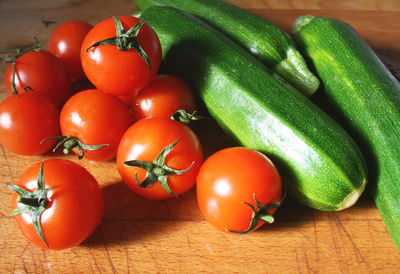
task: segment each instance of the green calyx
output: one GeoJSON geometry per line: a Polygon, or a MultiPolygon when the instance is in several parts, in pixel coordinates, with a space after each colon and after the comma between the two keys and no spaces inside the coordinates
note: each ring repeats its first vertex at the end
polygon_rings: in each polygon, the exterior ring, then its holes
{"type": "Polygon", "coordinates": [[[227,229],[224,229],[228,232],[230,232],[238,234],[245,234],[254,230],[256,227],[259,221],[262,220],[270,224],[274,222],[274,217],[268,212],[271,210],[280,207],[286,196],[287,191],[286,190],[286,186],[287,185],[283,184],[283,193],[282,197],[280,201],[276,203],[272,203],[264,204],[260,203],[257,199],[255,193],[253,195],[254,200],[256,204],[257,208],[256,208],[251,204],[246,202],[242,202],[245,204],[250,207],[253,212],[251,218],[251,220],[249,226],[246,230],[242,231],[235,231],[227,229]]]}
{"type": "Polygon", "coordinates": [[[171,119],[180,122],[187,125],[192,121],[193,121],[205,119],[209,118],[207,117],[194,115],[196,114],[196,110],[192,113],[191,114],[182,109],[178,109],[170,118],[171,119]]]}
{"type": "Polygon", "coordinates": [[[131,167],[133,166],[142,168],[147,171],[146,175],[142,183],[140,183],[137,176],[137,172],[135,172],[135,176],[136,182],[139,187],[145,188],[157,182],[161,183],[160,184],[167,193],[176,197],[177,197],[177,194],[173,193],[168,184],[168,179],[167,181],[169,175],[179,175],[183,174],[189,170],[194,164],[194,162],[187,168],[183,170],[176,170],[169,167],[165,165],[165,160],[167,156],[173,149],[179,141],[179,139],[171,144],[165,147],[156,158],[153,162],[146,161],[134,160],[124,162],[124,166],[131,167]]]}
{"type": "Polygon", "coordinates": [[[47,27],[52,24],[54,24],[57,22],[53,20],[51,20],[45,19],[42,15],[41,19],[41,23],[46,27],[47,27]]]}
{"type": "Polygon", "coordinates": [[[38,188],[33,192],[20,187],[16,185],[7,184],[8,187],[19,195],[17,199],[18,203],[23,204],[16,208],[13,212],[13,217],[22,213],[31,213],[32,223],[37,234],[43,240],[47,247],[49,246],[44,236],[41,225],[40,218],[43,211],[48,207],[49,201],[47,198],[47,194],[52,188],[46,190],[44,181],[43,176],[43,161],[40,166],[39,173],[37,181],[38,188]]]}
{"type": "Polygon", "coordinates": [[[127,31],[124,28],[119,18],[115,16],[112,17],[114,21],[116,29],[116,36],[99,41],[93,44],[86,49],[86,52],[93,47],[96,47],[102,45],[112,45],[117,46],[119,51],[126,51],[130,49],[134,49],[140,56],[149,66],[150,71],[151,69],[151,65],[149,57],[137,41],[137,37],[141,28],[145,22],[144,20],[141,20],[134,26],[127,31]]]}
{"type": "Polygon", "coordinates": [[[108,146],[109,144],[92,145],[88,145],[81,142],[78,138],[71,136],[57,136],[53,137],[48,137],[41,141],[41,143],[48,140],[60,140],[56,145],[53,150],[54,153],[61,145],[64,145],[63,153],[65,154],[69,154],[69,153],[72,149],[76,148],[78,152],[78,159],[82,159],[84,155],[84,150],[87,150],[92,151],[97,150],[105,146],[108,146]]]}
{"type": "MultiPolygon", "coordinates": [[[[15,84],[16,66],[16,59],[26,53],[33,50],[40,50],[41,46],[36,37],[34,37],[35,41],[34,45],[24,50],[22,50],[19,48],[17,48],[5,50],[0,51],[0,54],[13,53],[15,54],[10,54],[3,56],[5,57],[0,58],[0,61],[4,61],[6,63],[12,63],[12,76],[11,87],[13,94],[14,95],[18,95],[18,90],[17,92],[15,84]]],[[[29,86],[24,86],[23,88],[26,93],[28,89],[32,91],[33,89],[29,86]]]]}

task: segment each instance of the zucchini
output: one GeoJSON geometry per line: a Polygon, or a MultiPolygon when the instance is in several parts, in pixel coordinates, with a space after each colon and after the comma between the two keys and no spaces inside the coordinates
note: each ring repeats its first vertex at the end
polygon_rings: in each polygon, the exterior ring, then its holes
{"type": "Polygon", "coordinates": [[[264,19],[223,1],[219,0],[135,0],[135,5],[142,10],[155,5],[162,5],[171,6],[185,11],[200,18],[207,23],[223,32],[231,39],[245,48],[276,73],[304,94],[308,96],[314,93],[319,87],[319,80],[309,71],[303,58],[297,50],[291,38],[277,27],[264,19]]]}
{"type": "Polygon", "coordinates": [[[396,245],[400,250],[400,85],[367,44],[363,41],[352,27],[344,22],[336,19],[320,17],[304,16],[297,19],[293,28],[294,37],[304,52],[310,59],[324,86],[323,97],[338,118],[341,123],[358,143],[367,161],[369,169],[369,190],[378,208],[386,226],[396,245]]]}
{"type": "Polygon", "coordinates": [[[341,127],[299,92],[272,74],[253,56],[217,31],[191,15],[170,7],[154,6],[142,12],[139,16],[151,25],[160,39],[163,55],[162,67],[165,72],[177,75],[185,80],[200,97],[210,113],[222,127],[244,146],[263,152],[274,161],[288,184],[288,192],[299,201],[313,208],[330,211],[344,209],[354,204],[364,189],[366,181],[364,160],[356,144],[341,127]]]}

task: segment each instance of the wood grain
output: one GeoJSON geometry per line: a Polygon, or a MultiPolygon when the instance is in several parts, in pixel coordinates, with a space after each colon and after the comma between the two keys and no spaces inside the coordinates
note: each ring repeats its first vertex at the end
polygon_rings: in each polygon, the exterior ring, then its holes
{"type": "MultiPolygon", "coordinates": [[[[83,272],[88,273],[138,272],[179,273],[213,272],[230,273],[280,272],[301,273],[315,272],[366,273],[382,272],[389,273],[400,272],[400,254],[389,237],[378,211],[366,193],[355,206],[341,212],[321,212],[306,207],[289,198],[277,213],[277,221],[271,225],[266,225],[250,235],[240,236],[219,232],[204,220],[198,208],[194,189],[176,199],[161,201],[146,200],[132,193],[121,180],[114,161],[95,163],[84,160],[78,161],[75,156],[47,153],[41,156],[24,157],[13,154],[0,145],[0,272],[59,273],[83,272]],[[11,215],[10,203],[11,194],[5,184],[16,183],[23,171],[35,162],[54,157],[63,158],[78,162],[90,171],[101,184],[105,199],[105,211],[102,223],[94,233],[79,246],[64,251],[47,251],[30,244],[21,234],[11,215]]],[[[367,0],[335,1],[307,0],[302,1],[254,0],[244,1],[230,0],[235,4],[265,18],[289,32],[295,18],[303,14],[322,15],[341,19],[351,24],[391,68],[395,72],[399,69],[400,57],[400,2],[393,0],[389,1],[367,0]]],[[[112,15],[129,14],[136,10],[131,0],[51,0],[1,0],[0,5],[0,48],[22,47],[32,44],[35,35],[46,48],[50,34],[59,23],[74,19],[82,19],[94,24],[112,15]],[[40,21],[42,17],[58,23],[45,27],[40,21]]],[[[204,121],[194,128],[204,146],[206,157],[221,148],[236,145],[213,121],[204,121]]],[[[6,97],[3,81],[6,65],[0,64],[0,101],[6,97]]]]}

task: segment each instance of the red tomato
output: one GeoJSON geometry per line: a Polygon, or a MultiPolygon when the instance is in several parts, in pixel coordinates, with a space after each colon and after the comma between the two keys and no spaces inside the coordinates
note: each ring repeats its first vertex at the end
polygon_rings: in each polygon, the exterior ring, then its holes
{"type": "MultiPolygon", "coordinates": [[[[79,165],[71,161],[59,159],[44,160],[43,167],[44,188],[49,191],[44,196],[47,200],[47,205],[40,215],[40,224],[44,238],[48,245],[40,238],[32,223],[32,217],[31,213],[22,213],[14,217],[18,224],[20,229],[26,238],[37,246],[57,250],[72,247],[84,241],[95,229],[99,224],[102,217],[104,205],[103,197],[101,189],[95,178],[85,169],[79,165]]],[[[25,171],[18,181],[17,186],[31,192],[35,191],[38,187],[38,177],[41,163],[36,163],[25,171]]],[[[12,206],[13,210],[24,205],[16,199],[21,195],[14,193],[12,200],[12,206]]]]}
{"type": "MultiPolygon", "coordinates": [[[[254,150],[240,147],[234,147],[221,150],[212,155],[205,161],[198,174],[197,179],[197,198],[200,209],[206,219],[219,230],[225,231],[227,230],[239,232],[245,232],[250,226],[253,211],[249,205],[250,203],[257,211],[258,207],[254,197],[262,204],[267,204],[280,202],[282,195],[282,185],[280,176],[274,164],[264,155],[254,150]]],[[[265,221],[259,220],[254,229],[258,229],[265,221]]],[[[266,210],[272,216],[276,209],[266,210]]]]}
{"type": "Polygon", "coordinates": [[[170,189],[174,194],[179,195],[189,190],[195,183],[195,179],[198,171],[203,161],[203,156],[201,144],[197,137],[190,128],[183,124],[166,118],[151,118],[140,120],[131,126],[126,132],[122,138],[118,149],[117,158],[118,169],[124,181],[133,191],[142,196],[147,198],[159,200],[169,198],[173,196],[165,191],[158,181],[151,185],[145,188],[138,186],[135,177],[136,171],[139,182],[142,183],[147,172],[143,168],[132,166],[127,166],[123,163],[133,160],[137,160],[153,162],[164,148],[173,143],[179,140],[176,145],[165,158],[165,165],[170,168],[177,170],[184,170],[193,165],[188,171],[180,175],[171,175],[167,177],[167,183],[170,189]]]}
{"type": "Polygon", "coordinates": [[[119,142],[122,136],[132,123],[131,116],[128,107],[116,97],[96,89],[93,89],[80,92],[71,97],[65,104],[61,111],[60,120],[61,131],[64,136],[71,136],[75,137],[83,143],[87,145],[99,145],[106,144],[106,146],[96,150],[84,150],[83,154],[86,159],[96,161],[105,161],[114,158],[116,155],[119,142]]]}
{"type": "MultiPolygon", "coordinates": [[[[116,36],[116,27],[113,18],[110,18],[97,24],[87,35],[83,42],[81,50],[81,60],[84,71],[88,78],[97,88],[118,96],[125,95],[134,95],[151,81],[157,73],[161,62],[161,46],[157,36],[153,29],[145,22],[141,28],[136,40],[147,55],[151,65],[151,69],[134,48],[124,51],[119,50],[116,45],[102,45],[91,47],[94,44],[99,41],[116,36]]],[[[138,23],[140,19],[130,16],[118,16],[126,32],[138,23]]]]}
{"type": "Polygon", "coordinates": [[[193,93],[188,85],[181,79],[175,76],[162,74],[155,77],[152,82],[139,92],[137,96],[132,99],[131,107],[133,116],[135,120],[151,117],[161,117],[170,118],[177,110],[182,109],[189,113],[192,113],[197,110],[195,98],[193,93]]]}
{"type": "Polygon", "coordinates": [[[130,107],[131,103],[132,97],[131,95],[128,95],[124,96],[117,96],[121,101],[129,107],[130,107]]]}
{"type": "Polygon", "coordinates": [[[50,37],[48,48],[50,52],[59,57],[66,67],[70,77],[73,80],[79,80],[85,78],[80,59],[80,51],[82,43],[86,35],[92,27],[89,23],[82,21],[76,20],[72,20],[64,23],[60,25],[55,29],[50,37]]]}
{"type": "Polygon", "coordinates": [[[60,131],[59,122],[59,112],[57,108],[46,96],[34,92],[21,94],[17,96],[10,96],[0,103],[0,143],[9,150],[17,154],[24,155],[39,155],[49,150],[54,145],[55,141],[51,141],[41,144],[40,142],[47,137],[58,135],[60,131]]]}
{"type": "MultiPolygon", "coordinates": [[[[30,87],[28,91],[32,90],[37,93],[45,94],[58,106],[65,102],[70,93],[70,81],[67,70],[61,60],[51,53],[47,51],[41,50],[39,51],[33,50],[22,55],[16,59],[15,76],[15,86],[19,94],[25,93],[24,87],[30,87]]],[[[10,64],[6,70],[5,79],[5,85],[7,92],[11,95],[13,94],[11,85],[12,81],[12,64],[10,64]]]]}

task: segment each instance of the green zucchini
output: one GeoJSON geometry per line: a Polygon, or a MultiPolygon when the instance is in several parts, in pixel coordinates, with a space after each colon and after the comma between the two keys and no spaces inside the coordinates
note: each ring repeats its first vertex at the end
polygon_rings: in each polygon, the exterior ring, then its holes
{"type": "Polygon", "coordinates": [[[234,41],[244,47],[266,65],[305,95],[308,96],[314,93],[319,87],[319,80],[309,70],[301,54],[297,51],[291,38],[277,27],[266,20],[221,0],[135,0],[135,5],[142,10],[155,5],[162,5],[174,7],[185,11],[200,18],[207,23],[223,32],[234,41]]]}
{"type": "Polygon", "coordinates": [[[400,85],[367,44],[363,41],[352,27],[344,22],[336,19],[320,17],[304,16],[296,20],[293,30],[294,37],[304,52],[310,59],[323,84],[322,98],[326,101],[345,129],[349,132],[359,145],[366,158],[369,169],[369,189],[374,199],[386,226],[396,245],[400,250],[400,85]]]}
{"type": "Polygon", "coordinates": [[[200,97],[210,113],[222,127],[244,146],[260,151],[268,155],[277,165],[288,186],[288,193],[303,203],[314,208],[327,211],[344,209],[354,204],[363,191],[366,183],[365,164],[362,155],[355,143],[341,127],[299,92],[272,74],[253,56],[220,33],[195,17],[173,8],[155,6],[141,12],[139,16],[151,25],[160,39],[163,55],[163,71],[174,74],[184,79],[200,97]]]}

